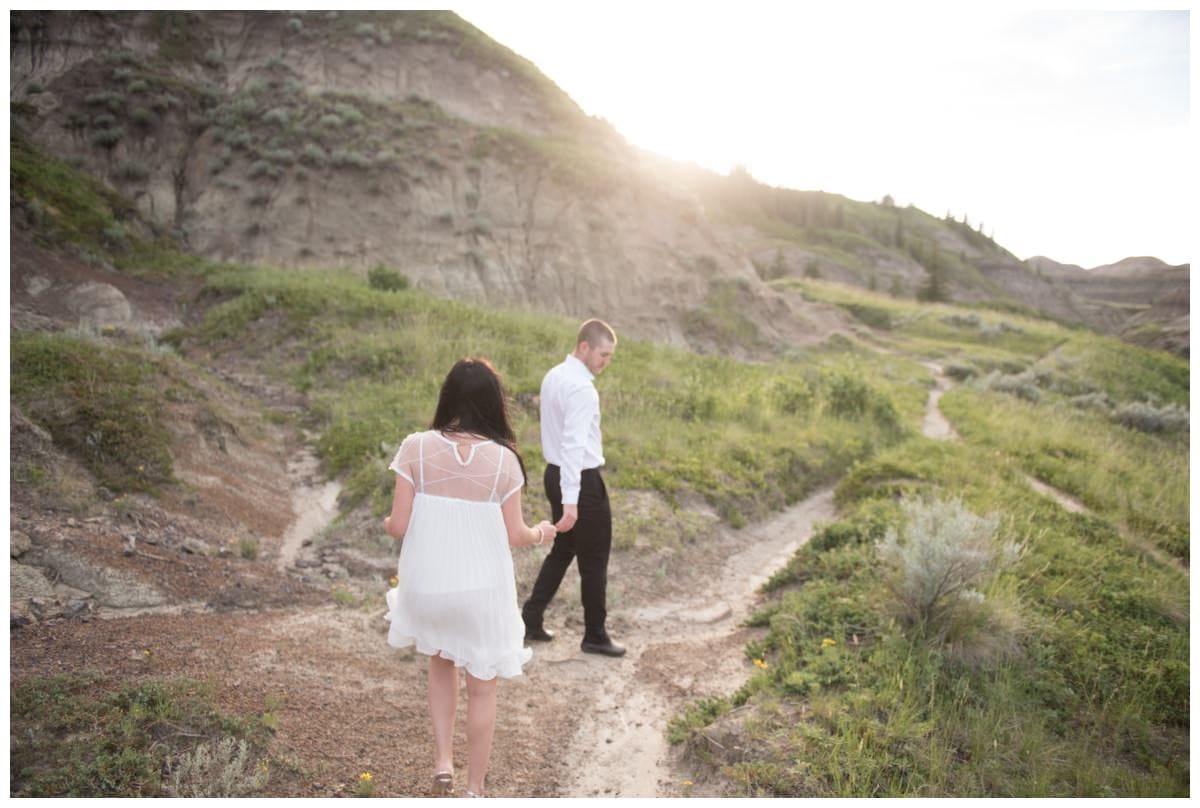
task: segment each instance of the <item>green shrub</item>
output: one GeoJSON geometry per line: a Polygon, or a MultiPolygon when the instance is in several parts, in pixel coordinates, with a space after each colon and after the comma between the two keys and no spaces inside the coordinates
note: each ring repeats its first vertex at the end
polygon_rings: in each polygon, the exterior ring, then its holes
{"type": "Polygon", "coordinates": [[[362,169],[371,167],[371,160],[359,152],[354,150],[334,149],[331,155],[331,160],[336,167],[349,166],[362,169]]]}
{"type": "Polygon", "coordinates": [[[1015,375],[1009,375],[994,371],[978,380],[977,385],[982,389],[1000,392],[1015,396],[1024,400],[1035,403],[1041,399],[1041,391],[1028,370],[1015,375]]]}
{"type": "Polygon", "coordinates": [[[410,281],[408,277],[399,271],[391,269],[382,264],[377,264],[368,271],[368,283],[371,288],[386,291],[399,291],[410,288],[410,281]]]}
{"type": "Polygon", "coordinates": [[[148,130],[154,127],[157,122],[157,118],[151,110],[142,107],[138,107],[131,111],[129,115],[130,122],[137,128],[141,130],[148,130]]]}
{"type": "Polygon", "coordinates": [[[130,182],[141,182],[145,180],[149,177],[149,171],[146,166],[141,163],[130,160],[125,160],[118,164],[114,172],[114,176],[118,179],[130,182]]]}
{"type": "Polygon", "coordinates": [[[344,122],[351,125],[361,124],[365,122],[365,118],[361,111],[356,107],[350,104],[342,102],[339,102],[334,105],[334,115],[344,122]]]}
{"type": "Polygon", "coordinates": [[[667,731],[668,740],[672,743],[680,743],[687,740],[692,731],[705,727],[711,724],[724,713],[728,712],[731,706],[729,699],[721,697],[712,697],[697,701],[687,707],[683,715],[672,719],[668,724],[667,731]]]}
{"type": "MultiPolygon", "coordinates": [[[[146,680],[131,684],[108,681],[93,673],[84,672],[32,678],[12,685],[10,716],[12,732],[10,797],[98,797],[185,796],[195,791],[215,795],[245,795],[265,783],[267,766],[249,762],[255,749],[262,747],[267,732],[257,720],[243,719],[217,711],[212,685],[189,680],[146,680]],[[179,774],[180,791],[174,791],[171,775],[179,774]]],[[[146,666],[154,664],[153,650],[146,648],[139,655],[146,666]]]]}
{"type": "Polygon", "coordinates": [[[95,146],[112,150],[124,135],[124,130],[118,126],[113,128],[104,129],[94,132],[90,139],[91,144],[95,146]]]}
{"type": "Polygon", "coordinates": [[[301,153],[301,161],[307,163],[320,166],[325,164],[329,159],[327,153],[319,145],[310,142],[305,145],[301,153]]]}
{"type": "Polygon", "coordinates": [[[945,375],[957,381],[965,381],[978,375],[978,371],[974,366],[955,363],[947,363],[944,368],[945,375]]]}
{"type": "Polygon", "coordinates": [[[272,178],[278,178],[281,174],[281,170],[269,160],[261,159],[254,162],[250,167],[248,171],[248,177],[253,179],[265,176],[272,178]]]}
{"type": "Polygon", "coordinates": [[[842,306],[857,319],[870,326],[882,330],[891,330],[894,326],[891,312],[885,308],[863,304],[851,303],[846,303],[842,306]]]}
{"type": "Polygon", "coordinates": [[[263,115],[263,122],[281,127],[286,127],[290,121],[291,117],[290,109],[281,107],[277,107],[269,110],[263,115]]]}

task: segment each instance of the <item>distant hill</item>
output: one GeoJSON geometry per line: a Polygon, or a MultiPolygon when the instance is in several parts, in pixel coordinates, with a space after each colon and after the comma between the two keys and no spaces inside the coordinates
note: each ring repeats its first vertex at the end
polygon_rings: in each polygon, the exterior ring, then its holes
{"type": "Polygon", "coordinates": [[[821,277],[895,294],[1021,309],[1115,333],[1127,331],[1137,316],[1158,324],[1156,304],[1172,281],[1118,279],[1102,286],[1081,284],[1059,265],[1022,262],[975,227],[883,201],[859,202],[831,193],[772,188],[739,171],[727,178],[630,147],[606,122],[589,117],[535,66],[449,12],[11,12],[10,97],[15,135],[90,171],[163,234],[199,255],[221,260],[295,267],[339,267],[362,276],[379,263],[400,270],[417,286],[454,299],[606,317],[630,334],[695,348],[761,356],[788,344],[818,341],[845,325],[841,314],[771,284],[780,277],[821,277]]]}
{"type": "Polygon", "coordinates": [[[1190,265],[1171,266],[1154,257],[1131,257],[1115,263],[1086,270],[1074,265],[1061,264],[1039,255],[1026,261],[1033,269],[1070,290],[1096,313],[1092,316],[1097,322],[1106,317],[1109,325],[1104,329],[1145,346],[1166,349],[1183,356],[1188,356],[1190,305],[1190,265]]]}

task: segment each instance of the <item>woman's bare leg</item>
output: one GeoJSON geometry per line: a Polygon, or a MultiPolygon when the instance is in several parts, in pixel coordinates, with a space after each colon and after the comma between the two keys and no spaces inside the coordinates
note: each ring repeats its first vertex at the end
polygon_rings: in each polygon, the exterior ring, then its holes
{"type": "Polygon", "coordinates": [[[435,749],[435,771],[453,771],[453,738],[458,688],[458,680],[457,671],[453,663],[434,654],[430,659],[428,673],[428,697],[432,721],[435,749]]]}
{"type": "Polygon", "coordinates": [[[484,782],[489,762],[494,733],[496,716],[496,679],[486,680],[479,680],[467,673],[468,709],[467,714],[468,768],[467,789],[478,796],[483,794],[484,782]]]}

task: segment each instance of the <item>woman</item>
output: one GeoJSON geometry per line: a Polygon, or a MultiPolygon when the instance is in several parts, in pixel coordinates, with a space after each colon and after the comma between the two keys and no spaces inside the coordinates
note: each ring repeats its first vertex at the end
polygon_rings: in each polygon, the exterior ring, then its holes
{"type": "Polygon", "coordinates": [[[495,726],[497,677],[518,677],[533,651],[524,647],[524,626],[518,607],[510,548],[545,543],[557,537],[554,525],[545,519],[533,528],[525,525],[520,502],[525,473],[506,410],[504,393],[497,372],[485,358],[466,358],[456,363],[445,379],[430,430],[406,436],[390,466],[396,475],[392,511],[383,524],[390,535],[402,539],[397,587],[388,593],[390,628],[387,642],[396,647],[415,646],[419,653],[429,655],[428,692],[435,746],[434,793],[453,792],[453,735],[458,687],[457,667],[466,668],[467,687],[468,796],[482,795],[495,726]]]}

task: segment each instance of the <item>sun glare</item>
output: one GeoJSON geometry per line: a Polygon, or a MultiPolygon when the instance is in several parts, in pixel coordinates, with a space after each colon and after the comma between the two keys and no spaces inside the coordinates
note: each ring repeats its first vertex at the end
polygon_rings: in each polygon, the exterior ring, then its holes
{"type": "Polygon", "coordinates": [[[1187,132],[1187,14],[1183,15],[1182,51],[1178,18],[1142,15],[939,10],[937,14],[883,6],[829,7],[751,3],[682,12],[676,4],[643,4],[636,8],[532,3],[502,7],[470,4],[461,15],[538,66],[590,114],[606,118],[632,145],[724,174],[739,164],[764,183],[873,201],[887,194],[939,216],[949,212],[992,224],[998,240],[1022,257],[1040,253],[1088,267],[1155,250],[1168,262],[1187,261],[1187,224],[1178,220],[1190,207],[1177,168],[1188,148],[1173,134],[1163,138],[1144,131],[1150,126],[1187,132]],[[1122,211],[1123,228],[1066,237],[1098,202],[1097,175],[1109,176],[1108,211],[1122,211]],[[1154,216],[1132,216],[1125,203],[1134,198],[1182,202],[1177,208],[1157,204],[1154,216]],[[1055,210],[1056,228],[1025,212],[1030,207],[1055,210]],[[1134,35],[1150,37],[1153,53],[1131,44],[1134,35]],[[1149,162],[1165,170],[1151,175],[1141,169],[1149,162]]]}

